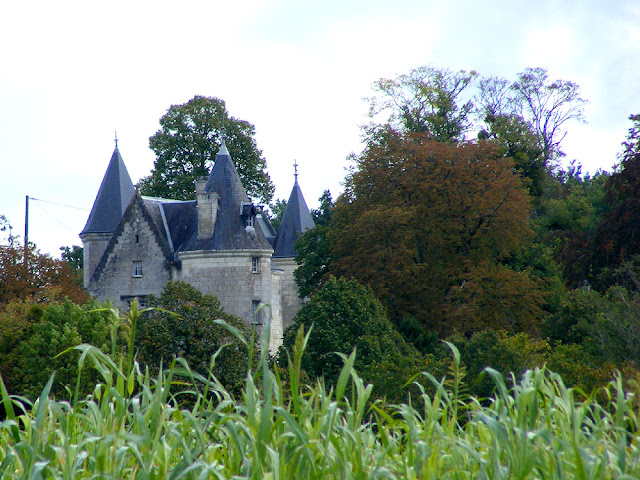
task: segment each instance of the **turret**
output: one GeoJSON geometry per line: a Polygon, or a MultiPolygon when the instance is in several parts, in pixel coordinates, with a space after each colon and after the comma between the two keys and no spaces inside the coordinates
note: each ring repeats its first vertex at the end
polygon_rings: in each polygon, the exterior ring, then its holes
{"type": "Polygon", "coordinates": [[[86,224],[80,235],[83,244],[84,254],[84,286],[88,289],[90,280],[111,239],[119,224],[126,209],[135,193],[135,189],[119,151],[116,137],[116,145],[86,224]]]}

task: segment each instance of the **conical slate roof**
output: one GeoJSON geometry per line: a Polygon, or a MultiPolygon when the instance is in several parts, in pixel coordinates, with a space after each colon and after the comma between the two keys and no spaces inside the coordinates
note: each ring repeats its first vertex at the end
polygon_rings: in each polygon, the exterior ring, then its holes
{"type": "Polygon", "coordinates": [[[297,181],[297,174],[296,179],[280,223],[274,245],[274,252],[273,257],[295,257],[296,255],[294,244],[297,238],[302,232],[315,226],[314,222],[297,181]]]}
{"type": "Polygon", "coordinates": [[[117,146],[116,146],[107,169],[86,224],[80,235],[91,233],[111,233],[115,231],[122,217],[134,194],[135,190],[132,182],[117,146]]]}
{"type": "Polygon", "coordinates": [[[255,249],[270,250],[271,246],[265,237],[261,227],[257,224],[252,227],[246,227],[243,218],[244,213],[251,212],[255,216],[255,209],[243,186],[232,159],[224,141],[218,153],[204,189],[205,192],[216,192],[219,198],[217,214],[213,237],[209,239],[197,239],[197,230],[192,234],[192,238],[185,245],[184,250],[216,250],[255,249]]]}

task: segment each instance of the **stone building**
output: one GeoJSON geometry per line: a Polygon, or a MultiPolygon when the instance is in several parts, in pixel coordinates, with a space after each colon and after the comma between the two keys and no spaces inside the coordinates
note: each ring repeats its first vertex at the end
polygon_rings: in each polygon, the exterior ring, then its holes
{"type": "Polygon", "coordinates": [[[315,226],[299,186],[296,173],[294,185],[277,234],[259,207],[253,204],[243,187],[224,140],[209,177],[195,182],[196,200],[182,201],[140,196],[135,190],[117,146],[113,154],[85,227],[80,235],[84,248],[84,282],[88,292],[101,300],[111,300],[115,305],[126,307],[136,297],[143,305],[148,295],[159,295],[167,282],[175,280],[187,282],[202,292],[215,295],[226,311],[260,328],[271,319],[271,350],[281,344],[283,331],[302,305],[293,276],[296,238],[302,231],[315,226]]]}

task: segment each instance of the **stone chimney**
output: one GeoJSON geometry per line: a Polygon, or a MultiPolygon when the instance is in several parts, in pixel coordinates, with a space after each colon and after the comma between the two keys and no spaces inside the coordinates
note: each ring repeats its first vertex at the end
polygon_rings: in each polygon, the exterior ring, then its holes
{"type": "Polygon", "coordinates": [[[207,182],[207,178],[200,178],[195,181],[196,191],[198,223],[198,239],[209,239],[213,237],[214,230],[217,216],[218,206],[218,201],[219,197],[217,193],[213,192],[205,192],[204,189],[207,182]]]}

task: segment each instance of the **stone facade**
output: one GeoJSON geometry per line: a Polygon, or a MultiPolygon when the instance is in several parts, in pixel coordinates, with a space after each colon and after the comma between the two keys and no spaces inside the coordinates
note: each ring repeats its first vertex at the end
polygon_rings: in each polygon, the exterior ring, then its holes
{"type": "Polygon", "coordinates": [[[117,235],[113,237],[109,255],[103,257],[92,279],[87,286],[89,293],[102,300],[110,300],[118,307],[127,308],[131,300],[136,297],[143,302],[146,297],[151,294],[158,296],[166,284],[171,278],[171,269],[165,260],[165,256],[149,222],[141,212],[141,203],[131,204],[130,220],[123,222],[121,230],[117,235]]]}
{"type": "Polygon", "coordinates": [[[294,258],[274,258],[272,262],[275,269],[280,272],[281,282],[280,280],[281,305],[283,320],[283,328],[285,329],[293,323],[293,319],[298,310],[303,306],[304,300],[300,297],[298,289],[293,273],[298,266],[294,258]]]}
{"type": "Polygon", "coordinates": [[[202,292],[216,296],[220,301],[225,311],[244,319],[257,328],[260,333],[268,317],[272,317],[271,330],[271,349],[276,349],[282,341],[283,329],[283,319],[281,307],[280,274],[271,270],[271,250],[229,250],[225,251],[193,251],[180,253],[178,257],[181,263],[181,269],[177,271],[175,279],[189,283],[202,292]],[[254,311],[255,305],[264,305],[255,315],[254,311]]]}
{"type": "Polygon", "coordinates": [[[281,231],[276,232],[247,196],[226,147],[223,143],[209,178],[196,180],[196,201],[179,201],[129,195],[133,187],[117,147],[86,226],[81,235],[85,257],[85,288],[100,300],[108,300],[125,309],[135,297],[143,303],[148,295],[159,296],[167,282],[174,280],[188,282],[202,292],[217,297],[225,311],[243,319],[262,333],[265,325],[270,324],[270,350],[275,351],[282,342],[284,328],[289,325],[302,304],[293,275],[295,268],[293,243],[299,233],[314,225],[296,180],[289,205],[284,213],[281,231]],[[115,220],[102,215],[104,208],[116,210],[125,212],[115,220]]]}

